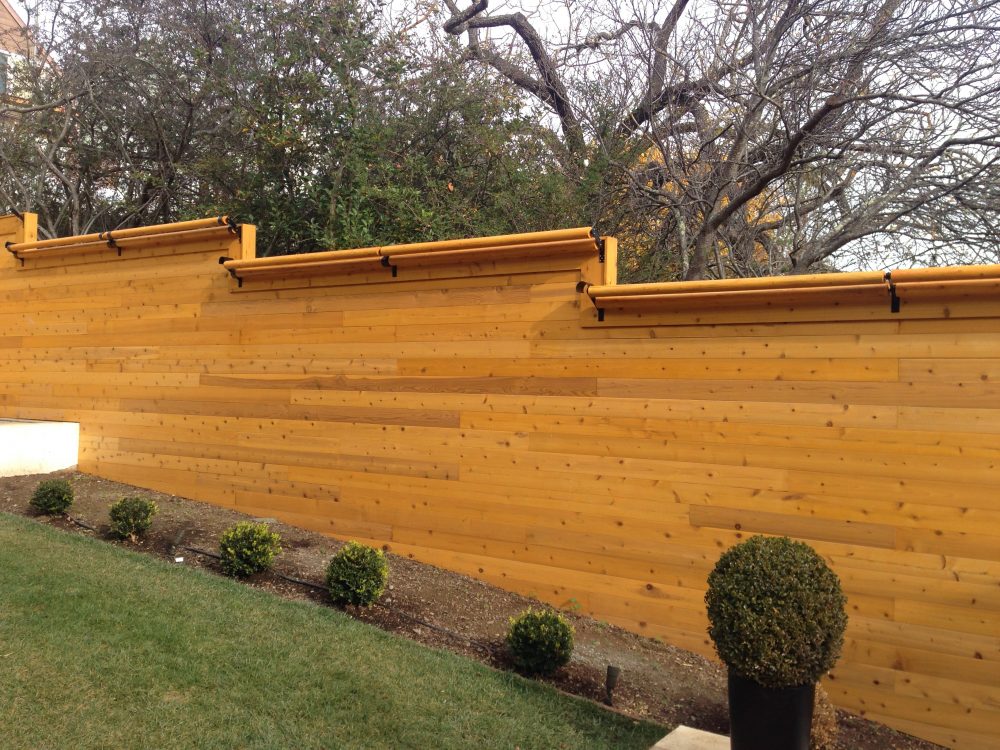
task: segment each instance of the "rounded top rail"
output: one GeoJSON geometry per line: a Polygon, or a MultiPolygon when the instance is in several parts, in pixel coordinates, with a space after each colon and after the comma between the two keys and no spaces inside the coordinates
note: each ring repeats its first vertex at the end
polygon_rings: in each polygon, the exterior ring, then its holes
{"type": "Polygon", "coordinates": [[[89,245],[103,242],[111,245],[118,240],[184,232],[195,230],[226,227],[234,231],[238,226],[227,216],[223,215],[210,218],[166,224],[162,224],[106,231],[104,232],[19,243],[10,243],[6,245],[7,250],[15,254],[28,250],[38,250],[89,245]]]}

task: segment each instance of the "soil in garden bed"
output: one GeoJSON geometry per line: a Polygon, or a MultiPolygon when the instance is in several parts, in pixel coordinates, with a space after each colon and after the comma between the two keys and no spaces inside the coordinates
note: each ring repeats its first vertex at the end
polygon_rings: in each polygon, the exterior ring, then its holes
{"type": "MultiPolygon", "coordinates": [[[[561,690],[602,702],[607,665],[616,665],[623,671],[614,695],[614,708],[627,715],[671,725],[682,724],[714,732],[728,733],[725,670],[701,656],[575,613],[566,612],[576,631],[573,662],[547,681],[561,690]]],[[[539,602],[455,573],[390,554],[390,586],[380,602],[369,610],[347,608],[351,616],[428,645],[450,650],[501,668],[508,668],[502,642],[508,618],[539,602]]],[[[73,471],[53,475],[0,478],[0,511],[34,516],[28,502],[39,480],[59,475],[70,479],[76,494],[71,516],[97,529],[96,535],[107,538],[107,513],[111,503],[127,495],[144,495],[158,502],[160,511],[148,536],[136,543],[114,542],[169,559],[182,554],[186,565],[218,571],[217,560],[179,548],[175,545],[217,552],[221,531],[247,516],[225,508],[136,488],[73,471]]],[[[282,523],[272,524],[282,537],[283,552],[274,568],[285,575],[321,584],[327,562],[342,542],[282,523]]],[[[938,747],[845,711],[838,711],[839,750],[932,750],[938,747]]],[[[325,593],[267,573],[252,577],[247,583],[288,598],[328,603],[325,593]]],[[[94,534],[66,519],[38,517],[41,521],[79,533],[94,534]]]]}

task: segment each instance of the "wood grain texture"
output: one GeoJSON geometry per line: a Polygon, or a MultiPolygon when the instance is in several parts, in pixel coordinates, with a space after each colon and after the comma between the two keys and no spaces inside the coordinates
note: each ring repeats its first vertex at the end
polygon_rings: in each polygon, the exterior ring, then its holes
{"type": "MultiPolygon", "coordinates": [[[[218,264],[218,256],[253,259],[252,231],[240,239],[134,249],[120,258],[96,253],[71,262],[0,260],[0,416],[79,421],[82,471],[288,521],[330,535],[367,541],[651,635],[710,655],[703,604],[705,579],[723,549],[754,533],[786,534],[810,542],[841,575],[851,616],[845,653],[828,683],[839,704],[954,748],[988,748],[1000,742],[1000,305],[988,298],[915,298],[894,315],[885,304],[813,305],[801,310],[781,300],[751,310],[610,311],[602,322],[576,283],[614,280],[595,258],[508,258],[432,264],[387,274],[275,277],[238,286],[218,264]]],[[[0,239],[25,240],[26,232],[15,219],[0,219],[0,239]]]]}

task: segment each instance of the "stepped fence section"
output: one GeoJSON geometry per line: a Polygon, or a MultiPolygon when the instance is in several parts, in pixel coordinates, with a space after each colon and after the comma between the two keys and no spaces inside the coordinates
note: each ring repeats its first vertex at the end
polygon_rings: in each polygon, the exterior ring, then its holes
{"type": "Polygon", "coordinates": [[[981,267],[635,286],[615,285],[615,243],[583,229],[266,259],[254,258],[253,228],[221,219],[37,242],[33,216],[0,218],[0,362],[0,417],[79,421],[83,471],[381,545],[708,654],[703,603],[706,576],[723,550],[751,533],[786,534],[810,543],[830,561],[848,592],[851,621],[844,655],[827,686],[836,703],[953,748],[989,748],[1000,742],[1000,267],[981,267]]]}

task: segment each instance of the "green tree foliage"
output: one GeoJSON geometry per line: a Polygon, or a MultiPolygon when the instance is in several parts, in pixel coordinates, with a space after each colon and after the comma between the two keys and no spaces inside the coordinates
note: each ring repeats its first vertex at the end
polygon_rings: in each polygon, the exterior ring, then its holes
{"type": "Polygon", "coordinates": [[[344,199],[331,203],[332,223],[328,226],[327,244],[346,246],[417,241],[548,228],[574,218],[574,194],[545,149],[545,133],[520,112],[520,99],[509,87],[482,73],[470,75],[459,66],[438,61],[422,69],[416,60],[394,71],[382,86],[395,93],[385,101],[386,111],[367,110],[357,121],[351,153],[338,176],[341,182],[331,194],[344,199]]]}
{"type": "Polygon", "coordinates": [[[15,209],[39,211],[42,234],[63,235],[227,213],[259,226],[258,248],[265,255],[563,226],[581,222],[576,195],[550,150],[551,133],[528,116],[514,87],[486,71],[473,72],[425,49],[422,40],[388,24],[380,5],[362,0],[317,0],[241,3],[231,0],[98,0],[84,4],[39,0],[32,15],[48,22],[35,30],[46,52],[22,67],[20,85],[28,99],[19,112],[0,117],[0,200],[15,209]]]}

